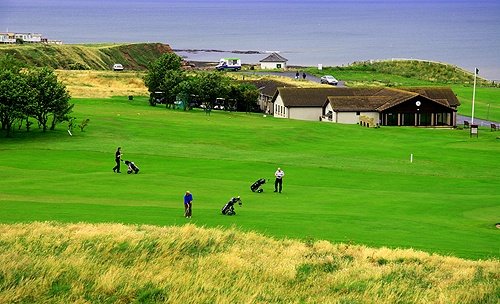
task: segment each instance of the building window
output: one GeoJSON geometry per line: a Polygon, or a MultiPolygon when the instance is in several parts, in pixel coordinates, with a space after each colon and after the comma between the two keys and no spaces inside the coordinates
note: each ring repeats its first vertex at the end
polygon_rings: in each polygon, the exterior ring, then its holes
{"type": "Polygon", "coordinates": [[[437,113],[436,116],[436,125],[448,125],[448,113],[437,113]]]}
{"type": "Polygon", "coordinates": [[[283,66],[280,64],[276,64],[277,69],[278,68],[281,68],[283,66]]]}
{"type": "Polygon", "coordinates": [[[422,126],[430,126],[431,124],[431,113],[420,113],[419,125],[422,126]]]}
{"type": "Polygon", "coordinates": [[[357,110],[356,115],[359,116],[360,114],[359,110],[358,112],[357,110]]]}

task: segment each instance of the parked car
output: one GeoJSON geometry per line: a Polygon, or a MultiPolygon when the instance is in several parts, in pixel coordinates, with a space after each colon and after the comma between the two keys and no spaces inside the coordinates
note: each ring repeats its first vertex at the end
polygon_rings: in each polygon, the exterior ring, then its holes
{"type": "Polygon", "coordinates": [[[122,71],[124,68],[122,64],[114,64],[113,66],[113,70],[116,71],[122,71]]]}
{"type": "Polygon", "coordinates": [[[334,76],[329,75],[325,75],[321,77],[321,83],[324,84],[336,85],[338,84],[338,80],[333,77],[334,76]]]}

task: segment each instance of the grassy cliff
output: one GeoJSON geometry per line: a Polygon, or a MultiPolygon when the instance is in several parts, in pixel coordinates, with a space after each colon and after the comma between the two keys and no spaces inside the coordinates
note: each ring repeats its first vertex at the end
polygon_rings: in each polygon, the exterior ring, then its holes
{"type": "Polygon", "coordinates": [[[316,241],[275,240],[252,232],[244,233],[233,228],[226,230],[201,228],[191,224],[180,227],[159,227],[143,225],[33,223],[29,224],[0,225],[0,281],[0,302],[7,303],[246,303],[497,303],[499,271],[498,260],[470,261],[452,257],[445,257],[412,250],[371,249],[363,246],[316,241]]]}
{"type": "Polygon", "coordinates": [[[154,60],[164,53],[173,51],[169,45],[158,43],[137,43],[135,44],[108,44],[62,45],[31,44],[17,45],[4,45],[0,46],[0,56],[6,54],[10,54],[28,66],[51,67],[55,69],[78,70],[92,69],[93,70],[110,70],[115,63],[119,63],[123,64],[126,70],[143,70],[147,68],[148,63],[154,60]]]}

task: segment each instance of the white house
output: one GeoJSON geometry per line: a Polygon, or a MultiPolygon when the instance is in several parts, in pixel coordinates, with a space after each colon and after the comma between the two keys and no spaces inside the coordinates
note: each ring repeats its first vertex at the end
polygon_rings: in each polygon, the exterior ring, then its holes
{"type": "Polygon", "coordinates": [[[1,32],[0,35],[0,43],[5,44],[12,44],[16,43],[16,39],[14,33],[9,33],[1,32]]]}
{"type": "Polygon", "coordinates": [[[304,120],[314,120],[319,121],[323,113],[327,97],[331,95],[337,88],[301,88],[283,87],[277,89],[273,97],[272,101],[274,104],[274,117],[304,120]]]}
{"type": "Polygon", "coordinates": [[[270,55],[260,61],[261,65],[261,69],[286,69],[286,64],[288,60],[277,53],[271,53],[270,55]]]}
{"type": "Polygon", "coordinates": [[[46,38],[42,37],[42,34],[36,33],[14,33],[0,32],[0,44],[14,44],[19,40],[23,42],[24,43],[39,43],[62,44],[62,40],[50,40],[46,38]]]}
{"type": "Polygon", "coordinates": [[[16,33],[14,34],[16,39],[20,39],[24,42],[29,43],[41,43],[42,41],[42,35],[37,33],[16,33]]]}

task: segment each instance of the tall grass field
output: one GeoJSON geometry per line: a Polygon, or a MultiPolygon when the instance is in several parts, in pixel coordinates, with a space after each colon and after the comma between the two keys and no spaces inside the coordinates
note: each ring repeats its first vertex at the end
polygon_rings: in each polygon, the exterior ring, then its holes
{"type": "Polygon", "coordinates": [[[325,241],[309,242],[271,239],[255,233],[244,233],[233,228],[225,230],[201,228],[191,224],[180,227],[162,227],[145,225],[32,223],[28,224],[0,225],[0,303],[242,303],[457,303],[461,304],[498,303],[499,261],[473,261],[450,257],[435,256],[411,250],[376,249],[347,244],[334,244],[325,241]]]}
{"type": "Polygon", "coordinates": [[[53,133],[15,131],[13,138],[0,137],[0,168],[3,177],[0,186],[0,222],[7,223],[42,221],[139,224],[165,226],[191,224],[207,227],[234,227],[243,231],[255,231],[271,237],[310,240],[324,240],[377,247],[408,248],[471,259],[500,258],[500,230],[493,225],[500,221],[500,166],[498,134],[487,129],[480,129],[478,138],[470,136],[467,130],[416,128],[392,128],[368,129],[361,126],[285,120],[253,114],[212,111],[210,116],[199,110],[185,112],[149,106],[146,98],[117,97],[106,99],[73,99],[77,121],[90,118],[89,126],[82,131],[76,128],[71,137],[62,125],[53,133]],[[140,168],[140,174],[113,174],[114,153],[118,145],[122,147],[124,159],[134,161],[140,168]],[[237,216],[227,218],[219,213],[222,207],[232,196],[242,196],[243,206],[236,206],[237,216]],[[194,195],[193,218],[189,220],[183,217],[183,193],[189,189],[194,195]],[[274,171],[280,166],[285,172],[283,193],[273,193],[274,171]],[[251,193],[249,186],[259,178],[269,179],[262,193],[251,193]]]}

